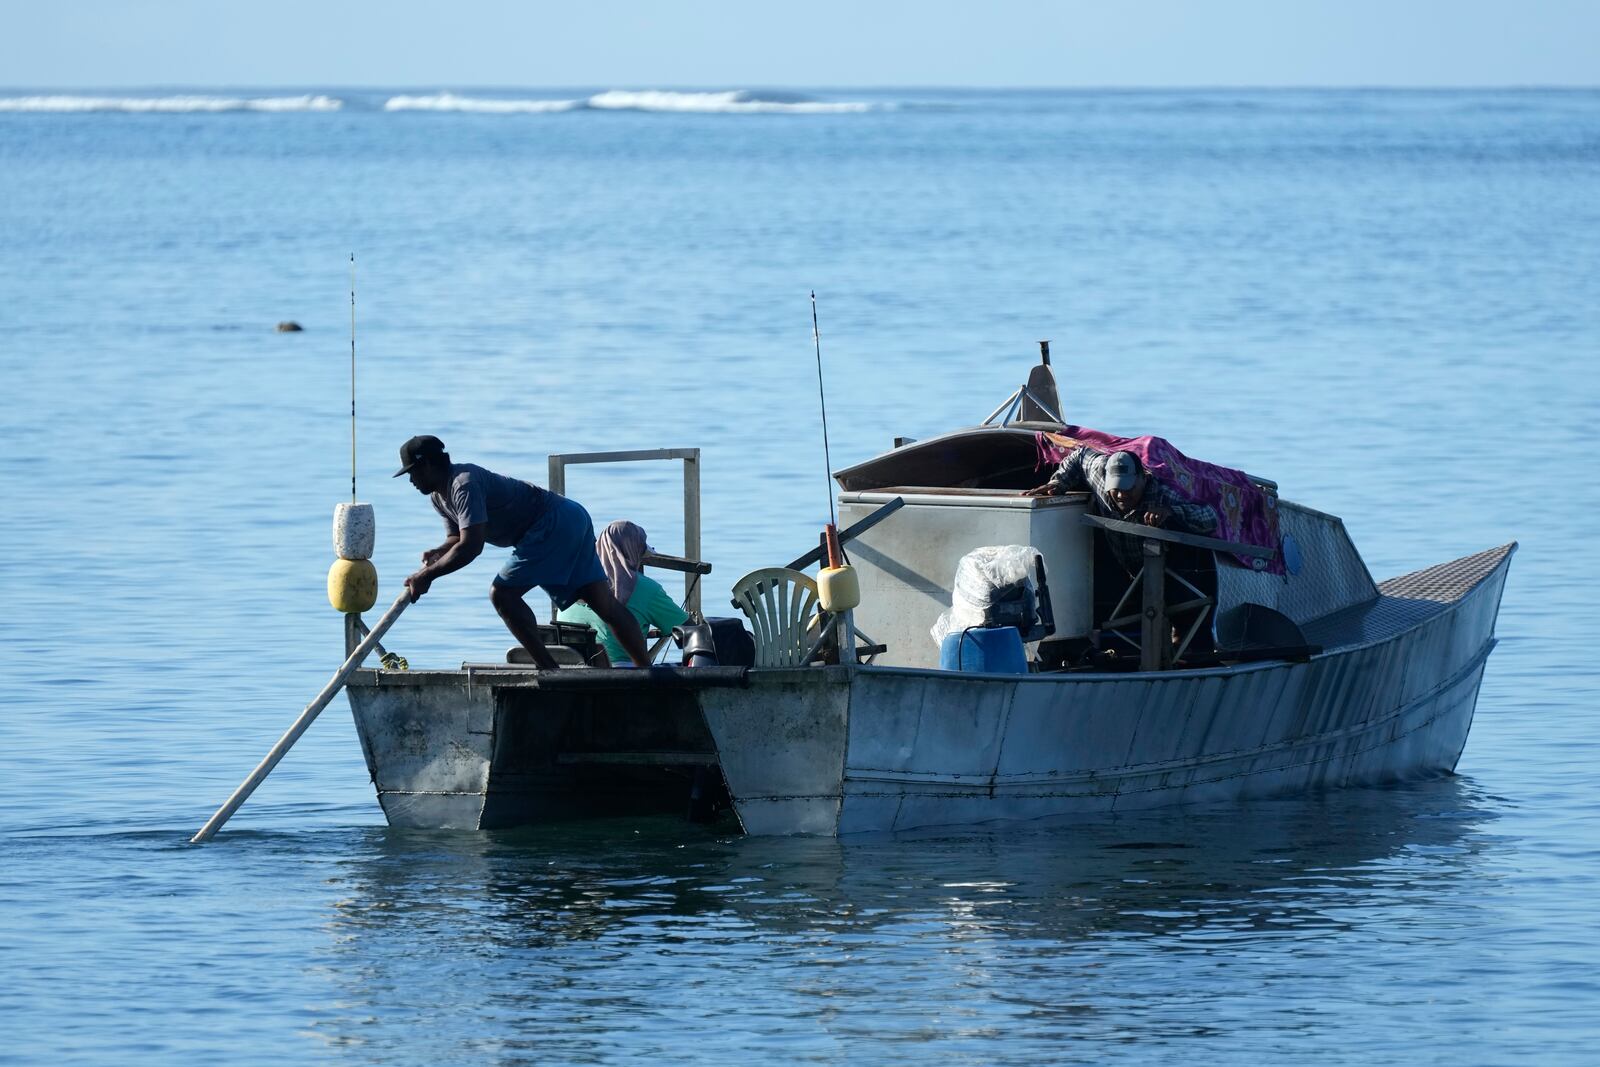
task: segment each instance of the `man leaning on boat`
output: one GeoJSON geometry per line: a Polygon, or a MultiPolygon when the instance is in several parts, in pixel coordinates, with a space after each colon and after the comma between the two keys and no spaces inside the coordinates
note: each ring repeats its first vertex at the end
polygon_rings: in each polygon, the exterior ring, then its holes
{"type": "Polygon", "coordinates": [[[649,666],[647,648],[638,624],[614,596],[596,550],[592,521],[587,511],[575,501],[528,482],[498,474],[471,463],[453,463],[441,440],[429,434],[411,437],[400,449],[402,466],[395,476],[408,475],[412,486],[428,497],[446,524],[446,541],[422,554],[423,566],[404,581],[414,602],[426,593],[435,579],[467,566],[482,553],[485,543],[513,549],[511,557],[493,580],[489,598],[510,632],[543,670],[558,667],[538,636],[537,620],[524,598],[536,585],[545,589],[561,609],[582,599],[608,626],[636,666],[649,666]]]}
{"type": "Polygon", "coordinates": [[[1027,496],[1056,496],[1071,491],[1086,489],[1092,494],[1102,513],[1110,517],[1152,526],[1165,526],[1195,534],[1214,535],[1218,525],[1217,513],[1210,506],[1185,500],[1146,472],[1132,451],[1101,452],[1081,446],[1072,450],[1059,464],[1047,483],[1026,491],[1027,496]]]}

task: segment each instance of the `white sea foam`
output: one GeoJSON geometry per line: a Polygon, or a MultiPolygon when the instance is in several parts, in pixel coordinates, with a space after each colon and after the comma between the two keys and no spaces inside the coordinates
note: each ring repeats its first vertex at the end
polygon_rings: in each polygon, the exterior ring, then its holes
{"type": "Polygon", "coordinates": [[[829,114],[871,111],[872,105],[860,102],[823,102],[800,99],[790,100],[760,98],[744,90],[713,92],[687,92],[652,90],[638,91],[612,90],[591,96],[586,103],[591,108],[605,110],[632,110],[652,112],[744,113],[829,114]]]}
{"type": "Polygon", "coordinates": [[[338,98],[322,95],[252,98],[193,95],[179,95],[152,97],[103,97],[68,95],[36,95],[17,97],[0,97],[0,112],[48,112],[61,113],[84,112],[181,113],[247,111],[280,112],[315,111],[338,111],[344,104],[338,98]]]}
{"type": "Polygon", "coordinates": [[[293,97],[263,98],[246,101],[244,110],[263,111],[312,111],[316,112],[337,111],[343,107],[343,103],[340,99],[323,95],[293,97]]]}
{"type": "Polygon", "coordinates": [[[429,95],[404,95],[390,98],[384,105],[385,111],[418,111],[467,112],[491,114],[552,113],[582,109],[701,113],[768,113],[821,114],[860,112],[871,109],[869,104],[853,102],[828,103],[798,99],[788,100],[757,97],[746,91],[695,92],[611,90],[584,99],[515,99],[465,96],[447,92],[429,95]]]}
{"type": "MultiPolygon", "coordinates": [[[[852,101],[825,102],[773,93],[762,97],[745,90],[691,92],[660,90],[610,90],[582,99],[556,98],[507,98],[460,95],[452,92],[391,96],[382,104],[385,112],[423,111],[492,114],[545,114],[584,110],[719,114],[840,114],[870,111],[878,105],[852,101]]],[[[322,94],[272,97],[201,95],[130,96],[42,95],[0,97],[0,112],[90,113],[95,112],[157,113],[282,112],[330,112],[344,107],[342,99],[322,94]]]]}
{"type": "Polygon", "coordinates": [[[423,111],[509,114],[516,113],[550,113],[568,111],[584,106],[582,101],[573,99],[508,99],[461,96],[448,92],[429,95],[391,97],[384,104],[384,111],[423,111]]]}

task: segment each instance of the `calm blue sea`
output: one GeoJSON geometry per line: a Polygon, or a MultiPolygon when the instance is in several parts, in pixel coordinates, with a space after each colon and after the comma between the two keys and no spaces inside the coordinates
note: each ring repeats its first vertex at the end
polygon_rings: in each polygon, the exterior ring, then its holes
{"type": "MultiPolygon", "coordinates": [[[[1600,624],[1594,585],[1600,288],[1600,91],[618,93],[301,89],[0,92],[0,416],[9,504],[0,523],[0,1062],[285,1064],[1278,1062],[1448,1064],[1593,1064],[1600,1035],[1600,624]],[[1342,516],[1378,578],[1518,539],[1499,632],[1459,777],[1412,787],[1032,828],[837,841],[731,838],[673,822],[627,822],[494,834],[393,832],[383,824],[342,697],[211,846],[185,843],[320,687],[342,656],[340,620],[325,603],[332,507],[349,496],[350,253],[357,269],[359,497],[375,504],[383,601],[438,535],[431,509],[391,472],[407,435],[437,433],[458,457],[542,481],[550,452],[665,446],[702,447],[711,606],[737,575],[809,548],[827,511],[808,293],[816,290],[835,465],[981,418],[1023,380],[1039,338],[1052,339],[1068,418],[1117,433],[1161,433],[1192,454],[1276,478],[1285,496],[1342,516]]],[[[386,642],[420,667],[499,657],[509,642],[487,602],[489,562],[443,580],[386,642]]],[[[665,552],[682,548],[675,473],[665,466],[575,473],[568,487],[601,521],[633,517],[665,552]]]]}

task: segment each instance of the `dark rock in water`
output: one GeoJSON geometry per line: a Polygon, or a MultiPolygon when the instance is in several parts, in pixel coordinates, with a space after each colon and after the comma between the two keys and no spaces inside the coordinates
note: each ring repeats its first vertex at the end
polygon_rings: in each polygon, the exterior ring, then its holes
{"type": "Polygon", "coordinates": [[[301,332],[304,328],[299,324],[291,320],[286,320],[278,323],[276,327],[276,332],[301,332]]]}

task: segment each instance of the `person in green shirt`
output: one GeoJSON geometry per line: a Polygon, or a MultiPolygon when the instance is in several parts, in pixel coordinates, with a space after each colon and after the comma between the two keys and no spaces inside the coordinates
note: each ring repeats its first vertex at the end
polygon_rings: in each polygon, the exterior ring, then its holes
{"type": "MultiPolygon", "coordinates": [[[[596,540],[596,549],[615,598],[637,621],[641,631],[647,633],[652,625],[664,633],[688,621],[689,615],[656,581],[642,573],[644,555],[650,551],[644,529],[624,519],[608,524],[596,540]]],[[[558,612],[558,621],[590,625],[595,629],[598,639],[614,666],[632,666],[627,653],[610,628],[588,605],[578,601],[558,612]]]]}

